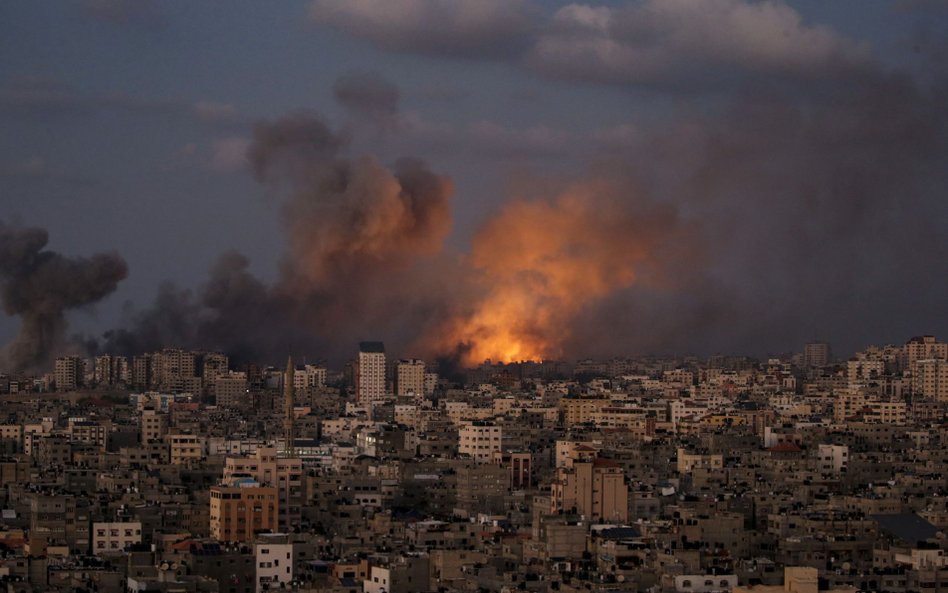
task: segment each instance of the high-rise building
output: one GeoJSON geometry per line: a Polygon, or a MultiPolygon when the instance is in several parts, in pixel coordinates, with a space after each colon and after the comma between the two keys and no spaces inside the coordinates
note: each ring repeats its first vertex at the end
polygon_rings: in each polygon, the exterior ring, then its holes
{"type": "Polygon", "coordinates": [[[933,358],[929,359],[916,360],[910,368],[912,373],[911,383],[913,393],[920,396],[941,401],[948,401],[948,360],[933,358]]]}
{"type": "Polygon", "coordinates": [[[137,389],[146,389],[152,384],[153,367],[152,354],[144,354],[133,357],[131,383],[137,389]]]}
{"type": "Polygon", "coordinates": [[[420,397],[425,395],[425,363],[417,359],[411,359],[407,360],[401,360],[396,364],[395,371],[395,395],[400,397],[403,396],[412,395],[420,397]]]}
{"type": "Polygon", "coordinates": [[[127,357],[123,356],[112,356],[112,377],[114,382],[127,385],[131,379],[129,364],[127,357]]]}
{"type": "Polygon", "coordinates": [[[283,408],[284,417],[283,421],[285,445],[284,450],[286,456],[292,456],[294,451],[295,433],[294,426],[295,416],[295,367],[292,360],[289,356],[283,379],[283,408]]]}
{"type": "Polygon", "coordinates": [[[115,382],[113,372],[114,370],[112,357],[109,355],[101,355],[94,358],[94,377],[93,381],[95,385],[110,385],[115,382]]]}
{"type": "Polygon", "coordinates": [[[223,407],[250,406],[249,384],[245,372],[232,371],[225,375],[217,377],[214,383],[214,392],[216,405],[223,407]]]}
{"type": "Polygon", "coordinates": [[[938,341],[933,335],[926,335],[924,336],[917,336],[910,339],[903,348],[904,369],[911,370],[916,361],[922,360],[935,359],[945,360],[948,359],[948,343],[938,341]]]}
{"type": "Polygon", "coordinates": [[[167,348],[158,353],[153,354],[152,359],[153,363],[152,384],[168,388],[177,386],[182,380],[193,379],[196,375],[196,357],[193,352],[180,349],[167,348]]]}
{"type": "Polygon", "coordinates": [[[831,361],[831,350],[829,344],[825,342],[808,342],[804,348],[804,366],[808,368],[817,368],[825,366],[831,361]]]}
{"type": "Polygon", "coordinates": [[[75,389],[81,385],[84,372],[84,365],[82,359],[76,355],[57,358],[54,365],[55,384],[58,391],[67,391],[75,389]]]}
{"type": "Polygon", "coordinates": [[[357,399],[360,404],[370,404],[386,400],[386,360],[383,342],[361,342],[356,369],[355,383],[357,399]]]}
{"type": "Polygon", "coordinates": [[[202,361],[201,374],[204,386],[208,387],[215,384],[216,379],[228,375],[229,371],[229,359],[227,355],[217,352],[205,352],[202,357],[202,361]]]}

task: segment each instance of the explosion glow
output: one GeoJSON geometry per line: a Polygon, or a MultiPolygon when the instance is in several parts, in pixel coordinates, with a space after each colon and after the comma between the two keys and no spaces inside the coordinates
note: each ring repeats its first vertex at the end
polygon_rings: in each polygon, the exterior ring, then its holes
{"type": "Polygon", "coordinates": [[[488,359],[504,362],[535,360],[561,356],[570,321],[588,305],[636,281],[641,267],[649,257],[659,239],[668,234],[675,223],[675,213],[671,209],[645,207],[634,213],[620,206],[609,184],[598,183],[572,187],[552,201],[515,200],[507,204],[497,217],[487,223],[475,237],[470,260],[484,293],[468,316],[449,322],[445,346],[461,344],[464,352],[462,362],[470,366],[488,359]]]}

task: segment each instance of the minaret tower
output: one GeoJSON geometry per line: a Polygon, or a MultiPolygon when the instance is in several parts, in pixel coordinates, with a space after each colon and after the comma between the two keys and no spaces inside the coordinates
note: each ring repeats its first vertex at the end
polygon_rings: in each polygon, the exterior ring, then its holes
{"type": "Polygon", "coordinates": [[[295,367],[292,360],[289,356],[284,377],[283,396],[284,394],[284,421],[283,419],[285,442],[285,454],[289,457],[293,456],[294,450],[295,435],[294,424],[294,411],[295,389],[294,381],[295,377],[295,367]]]}

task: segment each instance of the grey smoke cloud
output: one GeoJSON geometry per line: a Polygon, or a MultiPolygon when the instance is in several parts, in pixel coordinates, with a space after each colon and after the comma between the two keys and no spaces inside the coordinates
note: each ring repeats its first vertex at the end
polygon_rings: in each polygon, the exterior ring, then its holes
{"type": "Polygon", "coordinates": [[[681,115],[672,126],[642,132],[645,137],[598,172],[630,180],[670,196],[695,222],[705,257],[699,262],[678,259],[665,268],[677,278],[669,291],[652,291],[636,286],[617,293],[579,318],[569,351],[596,354],[651,351],[771,352],[792,349],[819,334],[835,341],[842,353],[882,339],[899,341],[917,333],[948,331],[941,309],[948,290],[948,222],[945,199],[948,177],[942,165],[948,158],[948,114],[945,85],[922,89],[906,76],[881,70],[841,72],[837,80],[791,92],[781,85],[750,86],[722,112],[708,115],[681,115]]]}
{"type": "Polygon", "coordinates": [[[34,370],[48,364],[50,360],[64,344],[66,324],[64,315],[66,311],[95,303],[114,291],[118,283],[127,276],[127,267],[123,258],[115,253],[96,254],[88,258],[70,257],[45,249],[48,241],[47,231],[40,228],[22,228],[0,223],[0,299],[7,314],[19,316],[21,320],[20,332],[3,350],[4,368],[17,371],[34,370]]]}
{"type": "Polygon", "coordinates": [[[399,88],[393,83],[376,73],[366,73],[349,74],[338,78],[333,87],[334,98],[354,117],[363,120],[367,120],[384,129],[393,128],[397,122],[400,94],[399,88]]]}
{"type": "Polygon", "coordinates": [[[451,224],[449,203],[453,188],[450,180],[431,171],[422,160],[402,159],[387,167],[371,156],[349,157],[342,152],[348,142],[314,113],[296,112],[271,121],[257,122],[246,156],[257,179],[281,196],[287,247],[276,283],[266,284],[249,272],[249,261],[239,253],[225,253],[211,269],[208,281],[195,293],[167,286],[150,309],[128,313],[126,327],[106,335],[103,350],[133,353],[171,344],[222,349],[241,359],[279,359],[289,351],[316,352],[326,356],[341,356],[359,339],[381,334],[394,343],[409,343],[449,300],[441,283],[452,274],[441,248],[451,224]]]}
{"type": "MultiPolygon", "coordinates": [[[[559,221],[554,198],[571,185],[602,187],[616,213],[609,220],[648,220],[648,205],[673,208],[675,224],[645,226],[660,233],[637,263],[634,281],[599,283],[613,288],[556,318],[563,357],[604,356],[642,352],[762,352],[794,348],[817,335],[834,340],[842,352],[879,339],[901,340],[916,333],[948,331],[942,311],[948,288],[948,214],[944,197],[948,187],[948,84],[923,85],[905,74],[857,63],[838,66],[837,76],[794,86],[781,77],[745,83],[717,109],[683,109],[658,125],[624,129],[619,138],[606,138],[610,151],[592,164],[583,179],[521,181],[520,198],[539,204],[535,208],[559,221]]],[[[193,307],[197,330],[183,338],[193,345],[245,351],[248,356],[275,356],[289,349],[344,355],[359,338],[382,338],[397,347],[422,344],[452,320],[476,312],[489,288],[472,283],[469,258],[446,253],[443,244],[450,227],[450,182],[418,161],[402,161],[387,167],[373,158],[346,156],[347,140],[313,114],[298,113],[257,124],[247,155],[259,180],[282,195],[288,246],[278,282],[268,286],[252,276],[240,255],[225,256],[199,294],[167,302],[170,312],[193,307]]],[[[565,248],[554,227],[524,225],[542,263],[565,248]]],[[[600,252],[620,264],[629,248],[617,240],[613,249],[576,247],[576,255],[593,257],[600,252]]],[[[464,335],[454,344],[440,344],[439,351],[411,351],[423,355],[463,350],[464,335]]],[[[596,212],[598,192],[588,192],[588,211],[596,212]]],[[[544,276],[520,270],[526,283],[544,276]]],[[[622,265],[610,263],[601,277],[622,265]]],[[[592,235],[603,225],[589,224],[592,235]]]]}

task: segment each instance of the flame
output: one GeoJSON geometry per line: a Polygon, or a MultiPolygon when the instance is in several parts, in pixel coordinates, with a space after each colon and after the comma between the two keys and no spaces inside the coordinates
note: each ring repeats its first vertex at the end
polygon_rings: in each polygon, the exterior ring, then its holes
{"type": "Polygon", "coordinates": [[[617,198],[609,186],[601,183],[573,187],[552,200],[512,200],[475,235],[469,262],[479,275],[483,295],[467,316],[452,320],[443,334],[446,346],[461,344],[464,364],[473,365],[488,359],[501,362],[536,361],[563,356],[563,343],[569,338],[571,324],[585,307],[636,281],[639,271],[674,216],[673,212],[660,208],[634,213],[617,198]]]}

